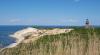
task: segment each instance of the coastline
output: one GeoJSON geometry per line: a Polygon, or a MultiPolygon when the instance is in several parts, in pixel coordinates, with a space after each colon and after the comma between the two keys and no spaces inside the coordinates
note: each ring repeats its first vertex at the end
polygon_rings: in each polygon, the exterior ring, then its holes
{"type": "Polygon", "coordinates": [[[53,35],[62,33],[67,32],[67,33],[73,30],[74,29],[61,29],[55,28],[52,30],[44,30],[46,29],[40,30],[35,28],[30,27],[23,29],[16,32],[12,35],[9,36],[16,39],[15,41],[17,42],[13,43],[12,43],[5,47],[0,50],[1,53],[4,49],[8,48],[12,48],[15,47],[23,41],[25,42],[27,43],[29,41],[30,43],[30,40],[36,41],[34,40],[36,40],[42,36],[47,35],[53,35]],[[24,40],[27,36],[31,36],[30,35],[34,38],[28,40],[27,40],[24,41],[24,40]],[[41,33],[43,34],[40,34],[41,33]]]}

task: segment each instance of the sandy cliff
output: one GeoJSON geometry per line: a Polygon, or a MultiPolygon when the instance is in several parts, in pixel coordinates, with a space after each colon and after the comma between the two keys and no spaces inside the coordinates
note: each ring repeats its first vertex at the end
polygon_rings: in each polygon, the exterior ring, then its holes
{"type": "Polygon", "coordinates": [[[38,29],[30,27],[27,28],[19,31],[18,31],[12,35],[11,36],[11,37],[16,38],[16,43],[13,43],[6,47],[7,48],[11,48],[16,46],[20,43],[22,42],[23,43],[28,43],[32,41],[34,41],[41,37],[41,36],[48,35],[53,35],[62,33],[69,32],[74,29],[61,29],[57,28],[50,30],[42,29],[38,29]]]}

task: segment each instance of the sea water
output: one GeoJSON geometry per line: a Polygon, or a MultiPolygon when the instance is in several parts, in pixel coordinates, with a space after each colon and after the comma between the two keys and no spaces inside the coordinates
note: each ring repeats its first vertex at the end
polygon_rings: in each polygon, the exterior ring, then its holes
{"type": "Polygon", "coordinates": [[[0,26],[0,48],[4,47],[10,44],[15,42],[15,39],[9,36],[11,35],[15,33],[15,32],[28,27],[29,26],[11,26],[5,25],[7,26],[2,25],[4,26],[0,26]]]}

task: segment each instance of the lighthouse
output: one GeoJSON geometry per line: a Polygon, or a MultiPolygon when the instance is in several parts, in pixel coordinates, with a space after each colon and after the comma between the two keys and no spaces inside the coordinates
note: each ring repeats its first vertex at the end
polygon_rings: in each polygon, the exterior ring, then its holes
{"type": "Polygon", "coordinates": [[[86,30],[88,28],[90,28],[90,23],[88,19],[86,19],[85,26],[86,30]]]}

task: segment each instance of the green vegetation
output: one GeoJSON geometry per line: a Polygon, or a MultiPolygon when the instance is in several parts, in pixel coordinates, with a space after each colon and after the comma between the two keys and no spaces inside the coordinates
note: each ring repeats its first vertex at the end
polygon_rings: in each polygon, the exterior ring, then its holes
{"type": "Polygon", "coordinates": [[[48,35],[44,36],[37,40],[37,41],[25,44],[26,43],[22,43],[16,47],[8,49],[3,50],[0,54],[1,55],[100,55],[100,28],[92,29],[74,28],[76,29],[70,32],[71,33],[66,33],[55,35],[48,35]]]}

